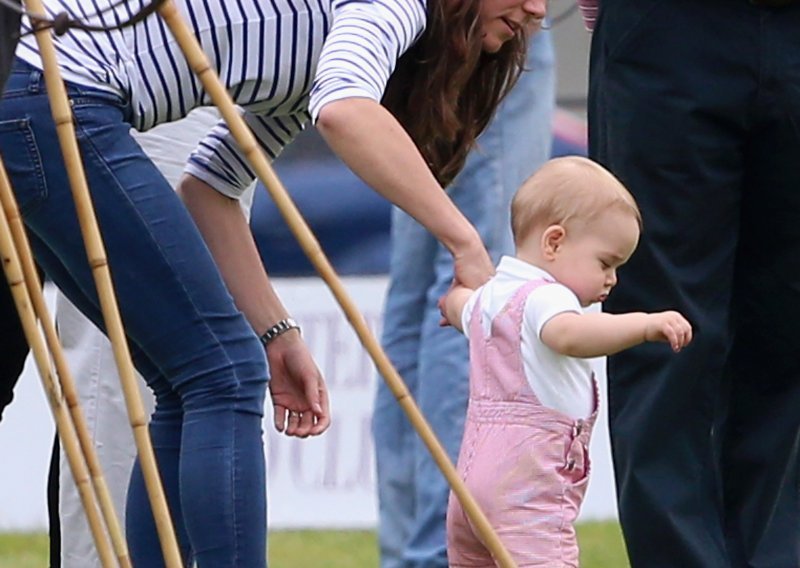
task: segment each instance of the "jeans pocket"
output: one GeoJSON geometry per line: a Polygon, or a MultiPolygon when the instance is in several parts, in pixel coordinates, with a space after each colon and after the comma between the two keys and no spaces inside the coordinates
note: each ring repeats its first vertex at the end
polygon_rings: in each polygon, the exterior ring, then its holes
{"type": "Polygon", "coordinates": [[[29,120],[25,118],[4,121],[0,121],[0,154],[12,183],[12,188],[16,197],[20,211],[24,213],[29,212],[42,203],[47,196],[47,191],[41,157],[29,120]]]}

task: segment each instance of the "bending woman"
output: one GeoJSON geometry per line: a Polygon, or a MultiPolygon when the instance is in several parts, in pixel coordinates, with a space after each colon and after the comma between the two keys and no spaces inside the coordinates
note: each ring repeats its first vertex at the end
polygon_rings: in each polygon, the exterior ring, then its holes
{"type": "MultiPolygon", "coordinates": [[[[254,177],[224,124],[218,124],[199,144],[189,160],[180,189],[186,208],[128,132],[178,119],[209,100],[162,21],[154,17],[122,30],[90,34],[75,30],[55,39],[61,68],[71,100],[77,134],[135,365],[156,395],[150,430],[183,555],[204,567],[263,567],[266,563],[265,471],[260,424],[268,375],[259,336],[289,316],[271,286],[236,200],[254,177]]],[[[456,278],[471,287],[481,284],[494,270],[476,231],[441,190],[460,168],[474,140],[517,75],[525,52],[526,36],[544,17],[545,0],[420,0],[260,1],[184,0],[176,2],[266,152],[274,157],[311,118],[342,160],[377,191],[409,213],[436,236],[453,255],[456,278]]],[[[49,109],[36,42],[31,35],[22,39],[5,98],[0,105],[0,144],[39,262],[60,288],[96,324],[103,326],[49,109]]],[[[297,437],[322,433],[329,423],[325,385],[297,331],[290,329],[266,345],[275,427],[297,437]]],[[[162,563],[141,474],[135,466],[128,495],[127,532],[134,564],[151,567],[162,563]]],[[[141,2],[117,5],[110,0],[46,0],[47,11],[107,24],[126,20],[141,2]]]]}

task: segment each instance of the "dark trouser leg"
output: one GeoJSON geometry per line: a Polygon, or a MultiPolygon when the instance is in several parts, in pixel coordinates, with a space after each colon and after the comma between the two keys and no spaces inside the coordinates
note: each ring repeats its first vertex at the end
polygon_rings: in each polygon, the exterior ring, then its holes
{"type": "Polygon", "coordinates": [[[4,276],[0,284],[0,335],[3,345],[3,354],[0,358],[0,421],[4,409],[11,401],[13,397],[13,389],[23,368],[28,352],[28,345],[23,333],[20,321],[10,289],[4,276]]]}
{"type": "Polygon", "coordinates": [[[693,344],[677,356],[661,345],[645,345],[612,357],[609,362],[609,418],[621,521],[633,567],[711,568],[728,566],[722,519],[722,505],[716,447],[711,433],[717,419],[721,381],[731,342],[730,310],[738,235],[747,107],[756,86],[748,84],[748,70],[758,59],[751,49],[759,24],[747,3],[643,0],[635,3],[611,0],[605,3],[594,39],[590,91],[591,155],[609,167],[631,189],[642,210],[645,225],[642,240],[630,263],[620,271],[620,282],[607,303],[607,311],[679,309],[691,320],[696,333],[693,344]]]}
{"type": "Polygon", "coordinates": [[[731,565],[738,567],[773,568],[797,568],[800,564],[800,500],[798,496],[798,448],[800,428],[800,222],[800,84],[800,73],[784,73],[785,68],[800,68],[800,38],[795,34],[800,18],[800,8],[765,27],[760,39],[764,60],[755,125],[747,142],[743,208],[734,296],[735,337],[726,378],[730,385],[721,460],[724,483],[726,529],[731,565]]]}
{"type": "MultiPolygon", "coordinates": [[[[0,286],[0,335],[3,339],[3,355],[0,359],[0,420],[4,409],[13,399],[13,390],[22,371],[29,349],[10,289],[4,281],[0,286]]],[[[50,568],[57,568],[60,564],[60,529],[58,513],[58,439],[56,435],[54,442],[53,455],[51,461],[47,487],[47,498],[50,540],[50,568]]]]}
{"type": "Polygon", "coordinates": [[[59,508],[59,476],[60,444],[57,434],[54,439],[48,476],[47,491],[47,503],[49,523],[49,542],[50,568],[59,568],[61,565],[61,538],[59,508]]]}
{"type": "MultiPolygon", "coordinates": [[[[13,400],[13,390],[23,369],[29,349],[13,297],[5,279],[0,284],[0,336],[3,342],[3,355],[0,359],[0,421],[4,408],[13,400]]],[[[47,500],[50,542],[50,568],[60,567],[60,527],[58,505],[58,476],[59,444],[57,434],[54,439],[54,443],[47,483],[47,500]]],[[[43,278],[40,271],[39,278],[43,278]]]]}

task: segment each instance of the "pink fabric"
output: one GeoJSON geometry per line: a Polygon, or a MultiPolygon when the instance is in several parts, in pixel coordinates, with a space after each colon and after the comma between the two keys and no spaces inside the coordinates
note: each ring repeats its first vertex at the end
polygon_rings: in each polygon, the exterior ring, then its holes
{"type": "MultiPolygon", "coordinates": [[[[519,567],[578,567],[578,547],[573,525],[585,493],[590,467],[588,449],[591,432],[597,414],[598,392],[595,382],[595,410],[587,420],[575,420],[540,403],[525,378],[520,349],[520,338],[525,301],[532,290],[549,282],[536,280],[522,286],[492,322],[490,335],[485,338],[481,320],[480,299],[476,303],[470,323],[470,395],[465,432],[457,467],[460,475],[519,567]]],[[[468,519],[456,497],[451,492],[447,517],[448,555],[450,567],[489,567],[495,564],[488,550],[468,519]]]]}
{"type": "Polygon", "coordinates": [[[593,31],[597,16],[600,0],[578,0],[578,4],[585,26],[588,31],[593,31]]]}

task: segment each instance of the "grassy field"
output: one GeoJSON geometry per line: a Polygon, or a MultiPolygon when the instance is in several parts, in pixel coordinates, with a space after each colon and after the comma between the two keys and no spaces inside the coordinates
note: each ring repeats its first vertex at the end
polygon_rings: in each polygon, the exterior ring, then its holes
{"type": "MultiPolygon", "coordinates": [[[[270,533],[270,568],[373,568],[377,566],[377,551],[376,538],[374,532],[340,531],[289,531],[270,533]]],[[[581,547],[581,568],[628,568],[620,531],[616,523],[585,523],[578,527],[581,547]]],[[[8,534],[0,534],[0,568],[45,568],[47,564],[47,536],[42,534],[8,534]]]]}

